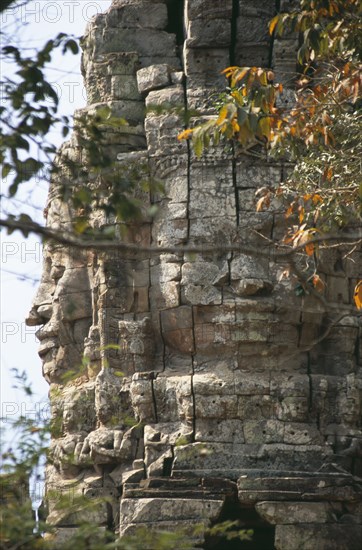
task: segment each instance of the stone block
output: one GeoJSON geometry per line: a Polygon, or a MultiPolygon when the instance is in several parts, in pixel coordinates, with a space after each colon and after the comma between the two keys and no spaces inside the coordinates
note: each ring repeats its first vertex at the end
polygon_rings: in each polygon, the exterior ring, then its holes
{"type": "Polygon", "coordinates": [[[193,499],[165,499],[150,498],[146,499],[122,499],[121,502],[120,514],[122,519],[122,524],[139,523],[157,523],[167,521],[171,521],[177,518],[178,520],[213,519],[217,517],[223,504],[223,500],[212,500],[212,501],[193,499]]]}
{"type": "Polygon", "coordinates": [[[206,441],[204,442],[237,443],[244,443],[243,423],[237,419],[228,419],[226,420],[209,418],[205,419],[197,417],[195,425],[195,441],[198,442],[206,441]]]}
{"type": "Polygon", "coordinates": [[[269,395],[247,396],[238,396],[238,410],[237,417],[244,421],[251,420],[259,420],[257,421],[275,419],[275,411],[276,405],[269,395]]]}
{"type": "Polygon", "coordinates": [[[222,303],[222,295],[221,291],[213,286],[209,285],[197,285],[190,284],[186,285],[181,285],[181,302],[184,304],[188,304],[213,305],[222,303]]]}
{"type": "Polygon", "coordinates": [[[167,263],[163,262],[158,265],[152,266],[150,270],[151,284],[156,285],[159,283],[165,283],[171,281],[179,281],[181,277],[181,267],[179,263],[167,263]]]}
{"type": "MultiPolygon", "coordinates": [[[[65,545],[69,544],[70,539],[76,536],[79,531],[79,527],[61,527],[56,529],[51,533],[46,533],[44,536],[44,540],[51,545],[54,549],[61,549],[65,547],[65,545]]],[[[100,534],[104,533],[104,543],[106,543],[106,526],[99,526],[99,532],[100,534]]]]}
{"type": "Polygon", "coordinates": [[[277,164],[265,164],[246,161],[236,161],[235,168],[236,186],[241,189],[252,189],[256,190],[260,187],[274,187],[278,186],[281,180],[281,167],[277,164]]]}
{"type": "Polygon", "coordinates": [[[103,36],[101,40],[96,40],[94,51],[95,55],[111,53],[119,51],[128,52],[138,52],[140,56],[163,56],[165,51],[169,55],[175,55],[175,36],[166,32],[152,29],[146,29],[142,32],[137,32],[133,29],[123,29],[109,28],[103,36]]]}
{"type": "Polygon", "coordinates": [[[140,62],[139,59],[139,54],[135,51],[131,52],[120,51],[116,52],[113,52],[105,55],[102,61],[105,67],[107,74],[111,76],[120,75],[131,75],[134,77],[139,67],[140,62]]]}
{"type": "Polygon", "coordinates": [[[135,30],[133,32],[142,34],[144,30],[149,28],[154,29],[159,29],[164,30],[168,23],[167,10],[165,3],[152,3],[148,5],[146,10],[142,3],[137,2],[137,3],[122,5],[116,5],[105,14],[106,23],[108,27],[113,27],[118,29],[125,28],[131,28],[135,30]]]}
{"type": "MultiPolygon", "coordinates": [[[[182,106],[185,104],[184,93],[182,86],[177,85],[174,85],[158,90],[151,89],[147,96],[146,101],[146,106],[149,110],[150,114],[153,106],[164,107],[165,111],[169,110],[173,107],[182,106]]],[[[179,133],[181,130],[181,126],[177,126],[173,128],[175,132],[179,133]]]]}
{"type": "MultiPolygon", "coordinates": [[[[112,103],[112,115],[126,119],[130,123],[133,121],[143,121],[145,114],[145,109],[143,101],[125,100],[121,100],[114,100],[112,103]]],[[[126,133],[127,126],[121,126],[120,131],[126,133]]]]}
{"type": "Polygon", "coordinates": [[[203,192],[207,189],[211,189],[219,193],[223,191],[228,192],[232,191],[234,194],[233,186],[232,163],[233,162],[219,159],[217,163],[206,163],[194,160],[190,166],[190,188],[203,192]]]}
{"type": "Polygon", "coordinates": [[[177,308],[164,311],[161,314],[161,318],[162,328],[163,332],[168,332],[180,329],[188,328],[192,328],[193,324],[192,317],[192,309],[187,306],[182,306],[177,308]]]}
{"type": "Polygon", "coordinates": [[[156,220],[167,219],[171,220],[174,219],[186,219],[187,215],[188,207],[187,202],[177,203],[173,203],[165,202],[155,207],[157,208],[154,219],[156,220]]]}
{"type": "Polygon", "coordinates": [[[233,259],[230,264],[230,275],[232,281],[237,281],[243,279],[251,279],[253,278],[258,279],[267,280],[269,275],[268,262],[266,258],[259,258],[256,256],[252,256],[243,254],[239,254],[233,259]]]}
{"type": "MultiPolygon", "coordinates": [[[[316,472],[311,472],[304,468],[303,471],[277,471],[273,468],[266,475],[265,471],[254,469],[250,470],[246,470],[238,480],[238,492],[240,501],[249,503],[261,501],[268,499],[282,501],[328,501],[332,502],[349,501],[359,501],[362,489],[357,479],[350,474],[316,472]]],[[[305,461],[308,455],[304,455],[305,461]]]]}
{"type": "Polygon", "coordinates": [[[256,504],[255,508],[258,513],[264,520],[273,525],[304,524],[319,524],[332,523],[336,521],[342,510],[341,504],[332,504],[325,502],[292,502],[269,501],[265,502],[260,502],[256,504]]]}
{"type": "MultiPolygon", "coordinates": [[[[209,217],[200,216],[195,218],[193,217],[189,219],[190,225],[190,237],[195,239],[199,238],[210,239],[214,244],[229,243],[232,237],[235,234],[236,222],[237,224],[236,211],[234,216],[207,216],[209,217]]],[[[201,213],[200,208],[199,211],[201,213]]]]}
{"type": "Polygon", "coordinates": [[[190,189],[190,198],[189,213],[191,218],[199,218],[216,217],[225,215],[226,217],[236,215],[235,199],[234,195],[231,195],[224,190],[217,192],[210,192],[205,189],[202,191],[190,189]]]}
{"type": "Polygon", "coordinates": [[[286,422],[284,430],[284,443],[298,445],[320,445],[324,444],[324,438],[316,426],[304,423],[292,423],[286,422]]]}
{"type": "Polygon", "coordinates": [[[269,19],[270,19],[268,15],[263,17],[259,15],[255,17],[248,15],[243,14],[238,17],[237,22],[237,47],[244,43],[251,43],[256,45],[261,42],[268,42],[270,38],[268,27],[269,19]]]}
{"type": "Polygon", "coordinates": [[[133,376],[133,380],[130,387],[130,395],[132,406],[137,414],[140,421],[144,421],[151,422],[156,420],[154,405],[153,394],[152,380],[148,379],[139,379],[135,380],[133,376]]]}
{"type": "Polygon", "coordinates": [[[171,282],[162,283],[158,285],[154,285],[150,287],[149,291],[149,295],[151,306],[157,308],[155,309],[161,310],[178,307],[180,303],[179,292],[179,283],[174,281],[169,281],[171,282]]]}
{"type": "Polygon", "coordinates": [[[269,280],[262,279],[256,278],[248,278],[232,281],[231,287],[237,296],[244,297],[262,295],[270,294],[273,288],[273,283],[269,280]]]}
{"type": "Polygon", "coordinates": [[[184,376],[158,376],[154,382],[154,392],[156,404],[156,408],[159,422],[187,422],[192,420],[193,416],[193,403],[191,387],[191,376],[186,375],[184,376]]]}
{"type": "Polygon", "coordinates": [[[235,50],[235,59],[236,65],[241,66],[247,66],[268,67],[269,65],[270,47],[269,42],[259,42],[255,43],[251,42],[244,42],[240,40],[237,44],[235,50]]]}
{"type": "MultiPolygon", "coordinates": [[[[259,0],[258,3],[254,3],[249,0],[239,0],[239,12],[243,15],[252,15],[255,17],[259,16],[260,17],[264,17],[266,16],[270,18],[274,15],[276,10],[274,2],[270,2],[270,0],[259,0]]],[[[289,5],[291,0],[287,0],[289,5]]],[[[281,11],[285,11],[282,8],[281,11]]]]}
{"type": "Polygon", "coordinates": [[[298,525],[280,525],[276,526],[275,545],[276,550],[314,550],[318,547],[318,550],[360,550],[362,535],[362,525],[349,525],[347,530],[345,525],[336,523],[322,525],[318,522],[298,525]]]}
{"type": "Polygon", "coordinates": [[[166,87],[171,83],[170,78],[170,71],[168,65],[162,64],[155,65],[148,66],[137,71],[137,79],[138,89],[140,93],[147,93],[153,90],[166,87]]]}
{"type": "Polygon", "coordinates": [[[189,20],[199,19],[205,20],[220,19],[231,19],[232,14],[233,4],[232,0],[188,0],[186,7],[186,13],[189,20]]]}
{"type": "Polygon", "coordinates": [[[215,395],[224,396],[231,396],[235,395],[234,380],[233,372],[226,366],[221,363],[215,373],[211,372],[199,373],[193,375],[193,389],[195,395],[200,395],[211,396],[215,395]]]}
{"type": "Polygon", "coordinates": [[[333,302],[342,303],[346,304],[350,303],[349,288],[349,283],[348,279],[344,277],[327,276],[326,293],[326,299],[333,302]]]}
{"type": "Polygon", "coordinates": [[[275,371],[271,375],[270,387],[270,391],[271,395],[277,396],[282,398],[287,397],[309,397],[310,385],[309,379],[307,374],[304,375],[292,374],[286,377],[285,374],[279,373],[275,371]]]}
{"type": "Polygon", "coordinates": [[[278,419],[284,421],[308,422],[310,414],[309,411],[309,399],[305,397],[286,397],[276,404],[276,409],[275,414],[278,419]]]}
{"type": "Polygon", "coordinates": [[[244,420],[243,425],[245,443],[249,444],[276,443],[282,443],[284,439],[284,423],[276,420],[254,420],[248,421],[244,420]]]}
{"type": "Polygon", "coordinates": [[[219,272],[219,268],[217,264],[209,262],[204,262],[196,261],[194,262],[185,262],[182,266],[182,273],[181,284],[186,285],[190,284],[203,285],[209,285],[217,276],[219,272]]]}
{"type": "Polygon", "coordinates": [[[140,101],[141,97],[137,87],[137,82],[135,76],[121,75],[115,75],[111,77],[110,83],[111,81],[110,93],[112,100],[127,100],[140,101]]]}
{"type": "Polygon", "coordinates": [[[195,396],[195,414],[196,418],[207,418],[220,419],[224,420],[238,417],[238,406],[237,396],[233,395],[224,396],[216,395],[207,396],[199,395],[195,396]]]}
{"type": "Polygon", "coordinates": [[[224,304],[220,306],[211,306],[196,305],[193,307],[194,321],[195,325],[205,324],[210,323],[224,323],[228,324],[233,322],[235,319],[235,305],[232,304],[228,305],[224,304]]]}
{"type": "Polygon", "coordinates": [[[192,353],[195,347],[194,342],[194,338],[192,329],[179,329],[171,331],[163,333],[163,338],[166,346],[171,350],[180,353],[192,353]]]}
{"type": "Polygon", "coordinates": [[[170,246],[183,244],[187,238],[188,234],[188,221],[181,219],[179,220],[164,220],[157,222],[153,223],[152,234],[153,238],[155,242],[160,246],[170,246]]]}
{"type": "Polygon", "coordinates": [[[183,176],[172,178],[168,178],[162,182],[164,187],[164,191],[163,196],[168,199],[172,202],[180,203],[181,202],[186,202],[188,198],[188,193],[187,178],[183,176]]]}
{"type": "Polygon", "coordinates": [[[234,371],[235,393],[239,395],[266,395],[270,394],[270,373],[268,372],[251,376],[249,372],[245,372],[241,370],[234,371]]]}
{"type": "Polygon", "coordinates": [[[219,73],[229,65],[229,52],[228,48],[223,49],[219,48],[210,48],[206,49],[200,48],[194,49],[188,48],[186,40],[185,61],[185,73],[188,78],[188,84],[190,88],[201,87],[207,88],[214,87],[221,89],[225,88],[226,84],[226,80],[224,76],[219,73]]]}
{"type": "Polygon", "coordinates": [[[189,21],[187,37],[187,48],[206,48],[210,47],[217,48],[229,47],[231,43],[231,24],[230,20],[222,18],[224,19],[211,19],[207,20],[203,19],[198,19],[189,21]]]}

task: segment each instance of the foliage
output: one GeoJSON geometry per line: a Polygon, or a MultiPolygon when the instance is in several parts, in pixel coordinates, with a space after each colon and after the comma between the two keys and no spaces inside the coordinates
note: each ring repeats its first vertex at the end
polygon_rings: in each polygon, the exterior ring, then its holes
{"type": "MultiPolygon", "coordinates": [[[[3,61],[15,67],[13,77],[3,75],[0,81],[2,93],[0,140],[0,162],[2,166],[2,179],[9,182],[8,197],[15,200],[22,184],[35,178],[53,182],[60,197],[72,207],[74,215],[73,230],[75,234],[96,237],[101,233],[102,238],[114,238],[114,228],[104,227],[96,231],[89,226],[89,213],[96,208],[104,212],[106,218],[117,220],[135,219],[143,216],[141,195],[150,191],[160,191],[161,185],[149,177],[147,165],[138,162],[125,164],[115,161],[109,147],[109,133],[120,131],[128,123],[123,119],[114,115],[107,105],[100,105],[91,111],[86,109],[77,112],[73,121],[59,113],[59,100],[56,88],[49,81],[46,72],[55,51],[60,49],[63,54],[68,53],[77,54],[79,50],[76,39],[61,32],[56,38],[48,40],[45,45],[30,55],[12,43],[15,38],[7,36],[8,45],[3,47],[0,54],[3,61]],[[69,157],[66,146],[59,151],[51,138],[54,131],[59,132],[64,139],[72,132],[71,140],[79,154],[77,159],[69,157]]],[[[32,219],[25,212],[17,216],[9,215],[8,220],[22,224],[31,223],[32,219]]]]}
{"type": "Polygon", "coordinates": [[[9,188],[10,198],[16,194],[21,183],[30,179],[41,171],[45,165],[45,160],[56,153],[56,147],[46,140],[50,130],[57,124],[61,124],[61,131],[64,137],[69,133],[69,118],[57,114],[59,101],[55,88],[47,81],[45,74],[45,67],[51,60],[54,50],[61,47],[63,53],[69,51],[74,54],[78,54],[78,46],[76,40],[61,32],[55,39],[48,40],[45,45],[32,56],[25,56],[16,46],[10,45],[2,47],[2,54],[5,60],[14,62],[17,67],[16,75],[12,79],[6,76],[3,77],[2,85],[4,105],[0,106],[0,113],[3,125],[0,131],[0,161],[2,165],[2,177],[6,178],[12,174],[12,182],[9,188]],[[45,155],[44,159],[39,158],[39,150],[45,155]],[[31,152],[35,145],[35,154],[31,152]]]}

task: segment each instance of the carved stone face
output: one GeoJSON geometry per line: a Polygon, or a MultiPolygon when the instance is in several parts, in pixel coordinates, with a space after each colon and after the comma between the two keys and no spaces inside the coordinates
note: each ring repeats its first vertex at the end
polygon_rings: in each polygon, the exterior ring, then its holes
{"type": "MultiPolygon", "coordinates": [[[[36,334],[40,342],[39,354],[43,362],[43,375],[49,383],[61,383],[64,376],[69,376],[72,370],[75,374],[81,370],[84,342],[92,322],[92,307],[89,265],[90,261],[88,255],[80,251],[73,252],[63,246],[47,244],[44,248],[43,257],[43,271],[41,281],[33,303],[32,308],[26,321],[30,325],[42,325],[36,334]]],[[[68,206],[57,198],[49,198],[48,223],[52,228],[61,230],[69,228],[70,220],[70,212],[68,206]]]]}
{"type": "MultiPolygon", "coordinates": [[[[175,47],[175,35],[166,30],[172,2],[149,2],[118,0],[107,14],[97,17],[85,38],[84,66],[89,99],[98,105],[110,105],[115,115],[129,119],[129,124],[109,131],[109,149],[116,163],[143,163],[164,185],[164,194],[145,198],[144,208],[157,205],[156,216],[129,225],[122,239],[139,247],[133,252],[81,254],[59,247],[45,248],[43,277],[28,323],[43,325],[38,334],[45,378],[59,391],[57,415],[62,419],[62,429],[52,441],[54,471],[48,475],[58,487],[64,482],[57,474],[90,478],[81,489],[116,487],[113,496],[127,482],[136,483],[147,477],[200,478],[224,478],[242,484],[250,471],[267,478],[271,472],[318,472],[334,463],[350,470],[362,436],[359,425],[361,408],[360,379],[354,345],[358,329],[354,319],[338,325],[337,334],[317,348],[326,313],[313,296],[298,297],[280,276],[286,266],[273,261],[271,242],[279,240],[285,233],[285,217],[275,209],[256,213],[255,191],[261,187],[277,187],[283,179],[283,165],[235,153],[232,147],[209,148],[200,159],[177,136],[185,121],[176,113],[195,108],[208,115],[211,97],[226,85],[220,71],[229,64],[232,47],[236,63],[266,65],[273,56],[274,69],[285,63],[270,51],[268,34],[255,46],[255,29],[267,29],[267,21],[274,13],[274,2],[263,0],[259,13],[252,2],[240,2],[238,16],[234,1],[185,0],[187,40],[182,54],[186,80],[175,47]],[[180,249],[184,246],[214,246],[214,250],[185,253],[180,249]],[[170,247],[156,254],[141,248],[170,247]],[[248,254],[241,247],[246,244],[259,254],[248,254]],[[226,251],[224,245],[237,244],[241,249],[226,251]],[[235,15],[237,27],[230,25],[235,15]]],[[[331,266],[338,264],[332,252],[325,273],[328,300],[337,294],[348,304],[349,286],[357,273],[345,268],[346,277],[336,276],[331,266]]],[[[71,217],[67,205],[51,197],[47,222],[52,228],[69,229],[71,217]]],[[[123,498],[121,508],[121,534],[144,520],[142,497],[132,513],[131,499],[123,498]]],[[[243,506],[250,506],[248,483],[238,496],[243,506]]],[[[92,211],[91,222],[100,226],[102,215],[92,211]]],[[[284,52],[285,44],[273,44],[284,52]]],[[[153,523],[168,519],[167,513],[153,523]]]]}

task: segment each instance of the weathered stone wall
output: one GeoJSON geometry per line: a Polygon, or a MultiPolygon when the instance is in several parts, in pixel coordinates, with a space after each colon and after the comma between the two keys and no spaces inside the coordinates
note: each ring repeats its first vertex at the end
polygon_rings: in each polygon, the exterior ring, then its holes
{"type": "MultiPolygon", "coordinates": [[[[130,125],[108,130],[108,147],[120,169],[131,162],[147,164],[151,175],[163,181],[165,192],[158,195],[142,194],[145,207],[156,204],[157,216],[129,226],[123,240],[143,246],[174,247],[173,254],[74,252],[59,245],[45,245],[44,275],[27,323],[43,325],[39,332],[44,375],[48,381],[56,427],[48,470],[48,492],[110,497],[112,503],[98,508],[91,520],[127,535],[140,526],[173,530],[237,517],[255,532],[256,548],[301,549],[358,549],[361,538],[361,481],[352,476],[361,475],[361,359],[357,342],[361,330],[355,317],[344,316],[319,344],[315,343],[338,314],[311,296],[297,297],[287,281],[279,281],[284,265],[274,262],[269,242],[283,236],[285,220],[279,211],[255,212],[255,190],[262,186],[277,186],[284,178],[284,165],[237,154],[229,147],[209,148],[199,160],[187,143],[176,140],[184,125],[182,110],[198,109],[205,117],[212,112],[213,94],[226,86],[220,71],[231,64],[272,66],[288,87],[293,85],[295,42],[289,38],[271,41],[266,26],[279,2],[240,0],[169,0],[116,0],[108,12],[97,16],[89,25],[84,38],[83,69],[90,111],[106,104],[130,125]],[[177,247],[186,244],[215,244],[215,252],[182,254],[177,247]],[[259,255],[223,251],[223,244],[247,244],[264,253],[259,255]],[[66,383],[64,376],[71,370],[79,374],[66,383]],[[81,370],[83,353],[91,362],[81,370]]],[[[349,304],[361,263],[360,251],[345,259],[336,249],[329,249],[320,259],[330,303],[349,304]]],[[[48,222],[51,227],[69,227],[72,215],[69,206],[57,198],[55,181],[49,196],[48,222]]],[[[50,498],[50,519],[58,528],[59,545],[72,532],[81,515],[58,512],[50,498]]],[[[74,135],[61,152],[82,162],[80,145],[74,135]]],[[[95,211],[93,224],[116,223],[95,211]]],[[[192,542],[207,545],[200,533],[192,542]]]]}

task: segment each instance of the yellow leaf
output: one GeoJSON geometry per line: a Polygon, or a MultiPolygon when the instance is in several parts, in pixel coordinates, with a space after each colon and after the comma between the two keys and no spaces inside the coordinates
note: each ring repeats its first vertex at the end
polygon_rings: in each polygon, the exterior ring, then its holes
{"type": "Polygon", "coordinates": [[[238,123],[235,119],[235,117],[231,122],[232,127],[235,133],[237,133],[240,129],[240,127],[238,123]]]}
{"type": "Polygon", "coordinates": [[[186,129],[179,134],[178,133],[177,139],[181,141],[181,140],[189,138],[192,134],[193,133],[193,129],[186,129]]]}
{"type": "Polygon", "coordinates": [[[263,117],[259,120],[258,124],[261,135],[265,136],[268,140],[269,139],[271,127],[270,125],[270,121],[269,117],[263,117]]]}
{"type": "Polygon", "coordinates": [[[314,194],[312,197],[312,201],[315,206],[318,202],[322,203],[323,201],[322,197],[318,194],[314,194]]]}
{"type": "Polygon", "coordinates": [[[244,67],[234,72],[231,84],[231,87],[233,87],[237,84],[236,83],[243,79],[250,69],[249,67],[244,67]]]}
{"type": "Polygon", "coordinates": [[[305,250],[308,256],[312,256],[315,248],[313,243],[309,243],[305,245],[305,250]]]}
{"type": "Polygon", "coordinates": [[[354,290],[354,301],[357,308],[358,309],[362,309],[362,280],[360,280],[357,284],[354,290]]]}
{"type": "Polygon", "coordinates": [[[313,285],[318,292],[323,292],[325,285],[325,284],[321,278],[320,279],[319,275],[315,274],[312,279],[312,281],[313,285]]]}
{"type": "Polygon", "coordinates": [[[299,223],[302,223],[304,219],[305,211],[304,207],[299,206],[301,207],[298,208],[299,214],[299,223]]]}
{"type": "Polygon", "coordinates": [[[221,74],[225,74],[227,77],[229,76],[239,68],[238,66],[230,66],[221,71],[221,74]]]}
{"type": "Polygon", "coordinates": [[[228,112],[227,106],[225,104],[221,109],[219,113],[219,116],[216,122],[216,124],[220,125],[223,123],[227,116],[228,112]]]}
{"type": "Polygon", "coordinates": [[[291,216],[293,212],[294,207],[294,203],[292,203],[288,208],[286,211],[285,216],[285,218],[287,218],[291,216]]]}
{"type": "Polygon", "coordinates": [[[269,24],[269,31],[270,35],[272,34],[277,24],[279,19],[279,15],[277,15],[273,17],[269,24]]]}
{"type": "Polygon", "coordinates": [[[270,193],[267,193],[257,201],[256,210],[257,212],[262,211],[264,207],[269,207],[270,205],[270,193]]]}

